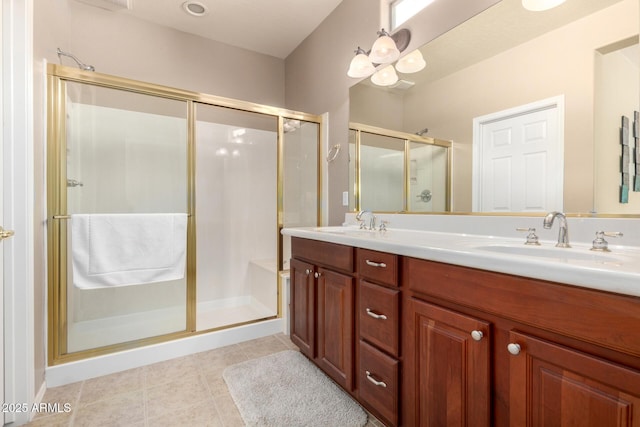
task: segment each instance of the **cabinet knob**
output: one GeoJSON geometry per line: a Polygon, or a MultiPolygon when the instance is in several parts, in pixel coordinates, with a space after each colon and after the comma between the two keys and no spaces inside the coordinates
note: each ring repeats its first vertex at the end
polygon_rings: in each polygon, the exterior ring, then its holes
{"type": "Polygon", "coordinates": [[[521,346],[519,344],[515,343],[509,343],[507,347],[508,351],[513,355],[517,355],[519,354],[521,350],[521,346]]]}
{"type": "Polygon", "coordinates": [[[313,270],[307,269],[305,271],[306,275],[310,275],[312,271],[313,270]]]}
{"type": "Polygon", "coordinates": [[[378,381],[374,378],[371,375],[370,371],[365,371],[367,380],[368,380],[375,385],[381,387],[386,388],[387,386],[387,384],[386,383],[382,381],[378,381]]]}
{"type": "Polygon", "coordinates": [[[317,272],[316,273],[315,271],[314,276],[316,279],[320,277],[321,275],[321,273],[317,272]]]}
{"type": "Polygon", "coordinates": [[[473,330],[471,333],[471,337],[476,341],[478,341],[482,340],[483,336],[484,336],[482,332],[477,330],[473,330]]]}

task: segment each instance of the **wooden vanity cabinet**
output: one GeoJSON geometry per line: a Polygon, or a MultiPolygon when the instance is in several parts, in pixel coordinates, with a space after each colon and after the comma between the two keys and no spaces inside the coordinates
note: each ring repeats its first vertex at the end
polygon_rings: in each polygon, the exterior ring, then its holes
{"type": "Polygon", "coordinates": [[[347,246],[293,237],[292,241],[291,280],[291,308],[290,335],[293,342],[334,380],[346,390],[352,393],[354,386],[354,343],[355,339],[354,304],[355,293],[354,264],[354,248],[347,246]]]}
{"type": "Polygon", "coordinates": [[[494,427],[531,426],[640,427],[640,298],[384,253],[300,238],[292,238],[291,285],[291,340],[312,360],[365,407],[388,426],[463,426],[494,427]]]}
{"type": "Polygon", "coordinates": [[[403,325],[403,343],[404,363],[403,412],[405,425],[554,426],[640,426],[640,299],[542,281],[415,259],[405,258],[402,281],[407,285],[405,321],[403,325]]]}
{"type": "Polygon", "coordinates": [[[358,398],[365,407],[387,425],[396,427],[400,421],[399,394],[401,370],[400,355],[400,314],[401,292],[398,288],[399,284],[398,269],[400,256],[392,254],[358,248],[356,254],[359,283],[357,304],[359,340],[357,349],[358,355],[358,398]]]}

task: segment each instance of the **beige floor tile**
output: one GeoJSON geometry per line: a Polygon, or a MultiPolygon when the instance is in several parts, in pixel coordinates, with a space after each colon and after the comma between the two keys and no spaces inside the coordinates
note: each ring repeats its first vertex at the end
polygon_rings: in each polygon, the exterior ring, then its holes
{"type": "Polygon", "coordinates": [[[204,372],[201,376],[208,388],[212,396],[217,396],[222,395],[228,393],[228,389],[221,372],[204,372]]]}
{"type": "Polygon", "coordinates": [[[240,427],[245,425],[239,412],[232,398],[228,392],[226,394],[217,396],[215,398],[215,405],[218,411],[220,417],[223,422],[225,427],[236,426],[240,427]]]}
{"type": "Polygon", "coordinates": [[[26,424],[26,427],[65,427],[69,426],[71,421],[72,413],[65,413],[51,414],[41,413],[36,416],[30,423],[26,424]]]}
{"type": "Polygon", "coordinates": [[[213,401],[208,401],[192,407],[179,410],[172,414],[153,418],[149,418],[148,423],[149,427],[174,427],[178,425],[182,426],[203,427],[223,427],[224,425],[216,409],[213,401]]]}
{"type": "Polygon", "coordinates": [[[100,427],[129,426],[145,422],[144,400],[143,396],[144,392],[142,390],[123,394],[80,407],[75,415],[73,423],[73,427],[100,427]]]}
{"type": "Polygon", "coordinates": [[[290,349],[284,344],[284,342],[274,336],[270,336],[254,340],[249,343],[240,344],[248,359],[252,359],[261,357],[290,349]]]}
{"type": "Polygon", "coordinates": [[[78,382],[70,384],[64,386],[49,388],[47,389],[42,402],[49,403],[56,403],[64,405],[66,403],[68,403],[75,407],[77,403],[80,393],[82,385],[82,382],[78,382]]]}
{"type": "Polygon", "coordinates": [[[146,391],[146,409],[147,417],[152,418],[173,414],[177,411],[192,407],[207,402],[213,402],[213,398],[198,375],[193,375],[167,383],[148,388],[146,391]]]}
{"type": "Polygon", "coordinates": [[[289,336],[282,333],[278,334],[274,336],[286,345],[285,346],[289,349],[293,350],[297,350],[298,348],[291,340],[289,336]]]}
{"type": "Polygon", "coordinates": [[[199,373],[193,356],[187,356],[146,366],[143,368],[145,372],[146,387],[153,387],[157,385],[174,381],[186,377],[196,375],[199,373]]]}
{"type": "Polygon", "coordinates": [[[220,374],[226,367],[248,360],[244,350],[239,347],[235,347],[231,349],[226,348],[222,349],[217,349],[200,353],[194,355],[198,368],[203,373],[216,373],[220,374]]]}
{"type": "Polygon", "coordinates": [[[134,391],[140,391],[144,388],[143,373],[143,368],[138,368],[88,380],[84,382],[80,396],[80,404],[84,405],[101,400],[110,398],[124,393],[128,393],[134,391]]]}

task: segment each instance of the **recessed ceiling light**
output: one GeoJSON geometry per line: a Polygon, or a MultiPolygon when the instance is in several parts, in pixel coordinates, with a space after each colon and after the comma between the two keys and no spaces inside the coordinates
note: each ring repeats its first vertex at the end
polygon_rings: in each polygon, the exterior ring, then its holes
{"type": "Polygon", "coordinates": [[[193,16],[200,17],[206,15],[208,11],[207,7],[203,4],[199,2],[195,1],[187,1],[182,4],[184,11],[193,16]]]}

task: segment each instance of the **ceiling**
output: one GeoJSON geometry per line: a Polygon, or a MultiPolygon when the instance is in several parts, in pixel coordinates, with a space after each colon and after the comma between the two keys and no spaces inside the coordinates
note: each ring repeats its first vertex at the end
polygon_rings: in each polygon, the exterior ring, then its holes
{"type": "MultiPolygon", "coordinates": [[[[128,14],[135,17],[230,45],[284,59],[340,4],[341,0],[195,0],[208,9],[206,15],[200,17],[192,16],[183,10],[182,5],[185,0],[128,0],[133,7],[129,10],[122,10],[114,12],[128,14]]],[[[126,4],[126,0],[77,0],[79,1],[109,8],[115,3],[126,4]]]]}

